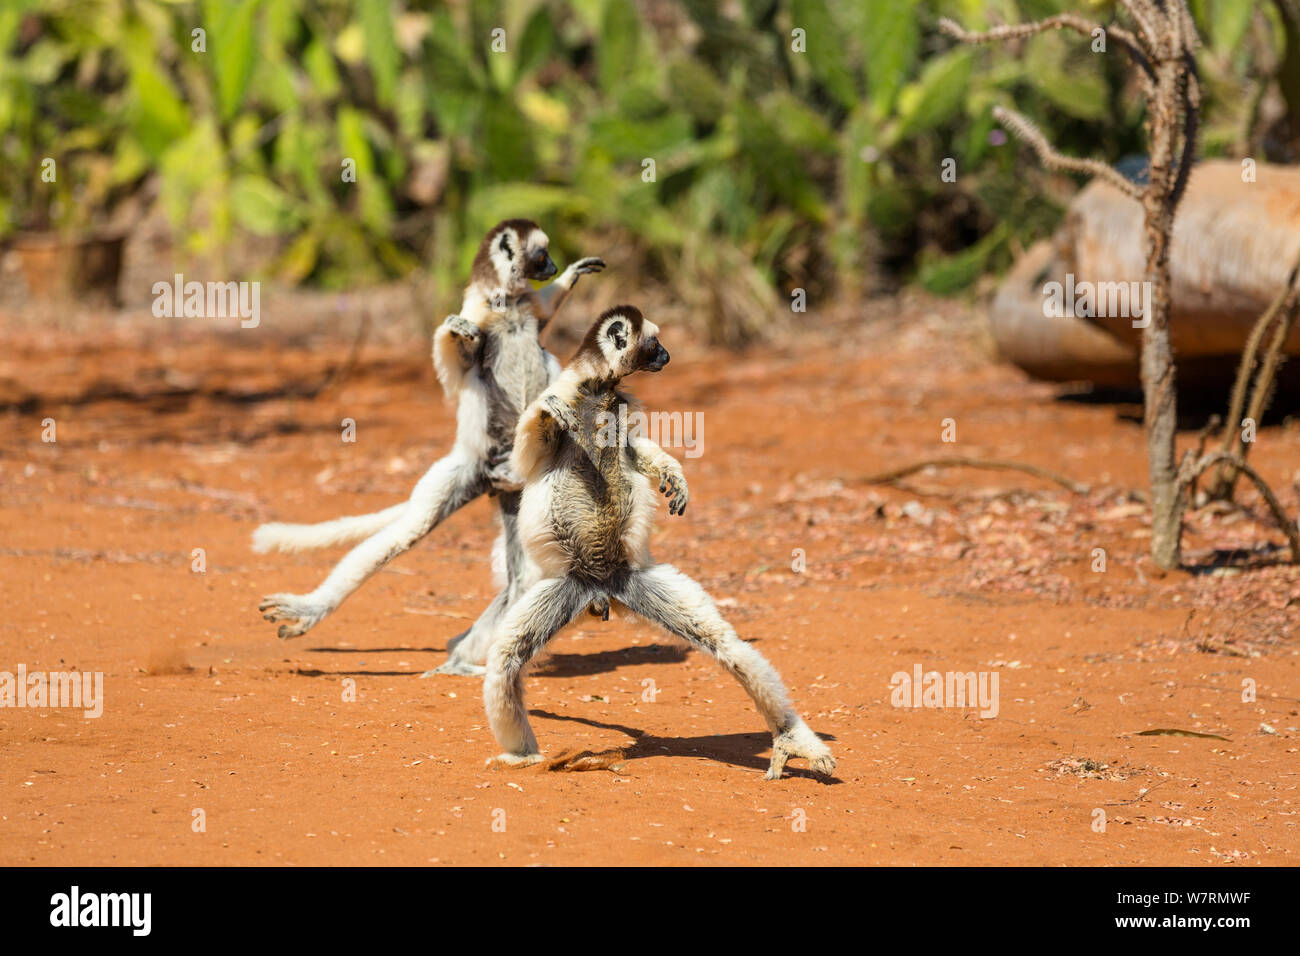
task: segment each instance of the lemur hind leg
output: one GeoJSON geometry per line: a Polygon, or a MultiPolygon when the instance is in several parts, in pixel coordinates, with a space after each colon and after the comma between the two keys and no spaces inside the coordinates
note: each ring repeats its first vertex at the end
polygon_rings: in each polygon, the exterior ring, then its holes
{"type": "Polygon", "coordinates": [[[518,535],[518,512],[521,495],[517,492],[501,492],[498,497],[502,524],[506,584],[470,628],[448,642],[449,658],[442,665],[421,675],[448,674],[480,677],[485,671],[484,663],[491,643],[497,636],[502,619],[507,611],[536,580],[537,570],[525,553],[518,535]]]}
{"type": "Polygon", "coordinates": [[[484,702],[493,734],[504,750],[495,760],[509,765],[524,765],[539,762],[542,758],[536,740],[528,721],[523,694],[523,669],[554,635],[573,620],[598,594],[592,587],[571,576],[548,578],[535,583],[509,610],[502,621],[500,635],[490,647],[484,686],[484,702]]]}
{"type": "Polygon", "coordinates": [[[333,611],[368,578],[410,547],[452,513],[487,490],[488,483],[483,462],[460,451],[454,451],[431,467],[415,486],[407,506],[395,520],[353,548],[335,567],[320,586],[306,595],[283,593],[269,595],[259,606],[266,621],[287,621],[279,627],[278,636],[285,639],[302,635],[333,611]]]}
{"type": "Polygon", "coordinates": [[[787,761],[793,757],[805,757],[816,772],[829,775],[836,765],[829,749],[794,710],[779,674],[757,649],[740,639],[718,611],[713,601],[698,583],[669,564],[659,564],[645,570],[632,570],[611,589],[611,595],[638,614],[715,657],[739,681],[759,709],[773,736],[773,753],[766,779],[779,779],[787,761]]]}

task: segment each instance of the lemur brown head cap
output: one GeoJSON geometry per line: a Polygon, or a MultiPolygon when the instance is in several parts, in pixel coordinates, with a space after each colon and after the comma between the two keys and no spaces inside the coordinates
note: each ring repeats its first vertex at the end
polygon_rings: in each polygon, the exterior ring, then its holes
{"type": "Polygon", "coordinates": [[[534,221],[522,218],[505,219],[495,225],[486,235],[479,248],[474,259],[471,272],[474,281],[492,283],[497,280],[497,275],[491,259],[493,244],[504,242],[508,248],[502,248],[512,260],[518,252],[507,232],[513,230],[519,242],[526,242],[530,234],[539,228],[534,221]]]}
{"type": "Polygon", "coordinates": [[[618,305],[606,310],[588,330],[580,346],[573,356],[575,360],[581,356],[586,355],[603,359],[604,355],[599,344],[600,332],[610,318],[621,318],[628,323],[630,335],[634,338],[640,337],[644,323],[644,316],[637,307],[630,305],[618,305]]]}

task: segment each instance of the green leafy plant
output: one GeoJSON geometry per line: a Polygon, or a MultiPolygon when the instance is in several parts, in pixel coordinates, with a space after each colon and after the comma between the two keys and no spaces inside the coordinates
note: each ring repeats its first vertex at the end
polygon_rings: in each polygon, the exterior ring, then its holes
{"type": "MultiPolygon", "coordinates": [[[[580,233],[606,236],[639,260],[641,274],[672,291],[717,341],[740,342],[789,317],[785,296],[802,287],[812,300],[917,279],[936,292],[959,293],[982,272],[1009,264],[1012,249],[1051,229],[1071,184],[1023,166],[998,140],[991,110],[1016,101],[1064,150],[1114,161],[1141,148],[1140,116],[1128,107],[1122,66],[1056,36],[1035,37],[1015,59],[943,46],[935,24],[945,14],[978,27],[988,5],[952,0],[757,0],[723,6],[707,0],[545,0],[452,4],[420,0],[11,0],[0,12],[0,135],[9,169],[0,182],[0,238],[18,229],[106,221],[124,200],[155,190],[183,254],[220,259],[246,235],[259,237],[263,272],[284,281],[335,288],[428,272],[432,312],[454,306],[479,235],[502,215],[529,215],[547,224],[562,254],[577,251],[580,233]],[[56,189],[39,181],[39,163],[54,156],[62,174],[56,189]],[[948,159],[955,161],[954,182],[939,175],[948,159]]],[[[1253,135],[1249,90],[1269,82],[1256,63],[1283,61],[1285,28],[1276,10],[1247,13],[1234,0],[1196,0],[1193,10],[1211,46],[1206,81],[1207,150],[1236,150],[1253,135]]],[[[1069,0],[1001,0],[990,7],[1006,22],[1071,8],[1069,0]]]]}

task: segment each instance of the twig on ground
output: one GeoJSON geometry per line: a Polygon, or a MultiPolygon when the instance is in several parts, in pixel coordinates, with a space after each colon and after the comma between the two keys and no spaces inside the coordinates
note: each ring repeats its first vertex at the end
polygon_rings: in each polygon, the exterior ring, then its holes
{"type": "Polygon", "coordinates": [[[1278,525],[1287,537],[1293,563],[1300,562],[1300,535],[1294,521],[1289,518],[1273,491],[1261,476],[1243,460],[1229,452],[1214,451],[1195,459],[1189,452],[1181,465],[1179,478],[1180,494],[1185,494],[1187,489],[1193,485],[1199,475],[1220,461],[1230,469],[1244,473],[1255,485],[1278,525]]]}
{"type": "Polygon", "coordinates": [[[1149,796],[1151,792],[1170,781],[1167,779],[1155,785],[1142,791],[1136,799],[1114,803],[1107,803],[1101,805],[1103,806],[1125,806],[1137,803],[1143,801],[1149,796]]]}
{"type": "Polygon", "coordinates": [[[1006,460],[961,456],[957,457],[923,460],[906,466],[857,479],[865,484],[889,484],[929,468],[964,467],[988,470],[1016,471],[1034,476],[1057,484],[1076,494],[1088,494],[1089,487],[1055,471],[1031,464],[1006,460]]]}

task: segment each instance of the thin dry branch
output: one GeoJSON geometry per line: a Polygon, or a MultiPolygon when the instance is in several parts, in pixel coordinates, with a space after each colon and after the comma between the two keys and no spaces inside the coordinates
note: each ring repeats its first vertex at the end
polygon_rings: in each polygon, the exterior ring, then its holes
{"type": "Polygon", "coordinates": [[[1175,210],[1180,202],[1186,189],[1194,161],[1194,144],[1199,131],[1200,92],[1198,71],[1194,54],[1187,50],[1184,54],[1187,72],[1181,95],[1182,108],[1184,117],[1184,143],[1178,171],[1171,195],[1171,208],[1175,210]]]}
{"type": "Polygon", "coordinates": [[[963,43],[980,44],[1024,38],[1055,29],[1069,29],[1090,38],[1100,29],[1106,37],[1118,41],[1148,76],[1154,75],[1149,58],[1139,38],[1129,31],[1114,25],[1106,26],[1071,13],[1062,13],[1041,20],[1022,24],[995,27],[985,31],[968,31],[955,21],[946,17],[939,19],[938,24],[941,31],[963,43]]]}
{"type": "MultiPolygon", "coordinates": [[[[1281,352],[1300,307],[1300,287],[1296,284],[1300,273],[1300,259],[1292,269],[1285,284],[1256,322],[1250,333],[1237,370],[1222,438],[1221,450],[1226,453],[1231,451],[1235,438],[1237,446],[1236,454],[1245,460],[1250,446],[1242,440],[1239,429],[1243,427],[1243,412],[1256,423],[1260,421],[1274,390],[1277,370],[1281,362],[1281,352]],[[1265,334],[1280,314],[1281,316],[1264,359],[1258,360],[1259,348],[1265,334]],[[1247,412],[1247,388],[1258,365],[1259,371],[1254,375],[1247,412]]],[[[1209,493],[1212,498],[1225,500],[1231,496],[1237,473],[1224,466],[1220,468],[1209,493]]]]}
{"type": "Polygon", "coordinates": [[[1054,149],[1032,121],[1021,114],[1006,107],[998,106],[992,111],[995,119],[1035,151],[1043,165],[1050,169],[1079,173],[1103,179],[1134,199],[1140,199],[1143,190],[1106,163],[1095,160],[1064,156],[1054,149]]]}
{"type": "Polygon", "coordinates": [[[1242,459],[1228,452],[1217,451],[1206,454],[1195,461],[1190,454],[1185,458],[1179,474],[1179,489],[1182,494],[1205,471],[1219,462],[1246,475],[1255,485],[1278,525],[1287,537],[1292,563],[1300,562],[1300,535],[1295,522],[1288,517],[1279,500],[1263,478],[1242,459]]]}
{"type": "Polygon", "coordinates": [[[1160,13],[1149,0],[1121,0],[1122,4],[1139,28],[1139,38],[1144,50],[1150,54],[1152,59],[1166,59],[1168,55],[1164,32],[1156,28],[1152,22],[1160,20],[1160,13]]]}
{"type": "MultiPolygon", "coordinates": [[[[1222,423],[1221,417],[1216,414],[1211,416],[1204,426],[1198,431],[1196,449],[1193,456],[1198,459],[1205,453],[1206,446],[1212,434],[1222,423]]],[[[1188,500],[1194,503],[1196,499],[1197,487],[1197,480],[1193,478],[1188,487],[1188,500]]]]}
{"type": "Polygon", "coordinates": [[[863,478],[859,480],[867,484],[889,484],[929,468],[966,467],[989,470],[1018,471],[1053,482],[1076,494],[1088,494],[1089,486],[1077,482],[1057,472],[1035,465],[1007,460],[972,457],[951,457],[947,458],[925,460],[863,478]]]}

